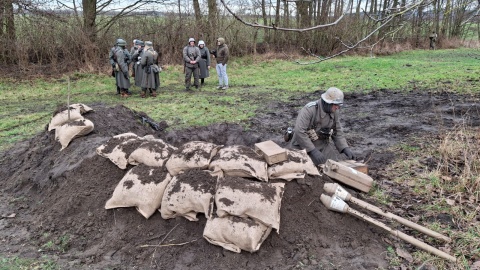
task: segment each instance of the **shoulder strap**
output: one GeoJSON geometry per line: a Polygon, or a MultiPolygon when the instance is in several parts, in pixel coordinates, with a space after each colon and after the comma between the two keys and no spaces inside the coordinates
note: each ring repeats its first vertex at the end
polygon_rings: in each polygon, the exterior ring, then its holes
{"type": "Polygon", "coordinates": [[[316,128],[316,122],[318,111],[318,103],[315,101],[313,101],[309,103],[305,106],[310,107],[315,106],[315,111],[313,119],[312,117],[313,121],[311,122],[310,123],[310,128],[316,128]]]}

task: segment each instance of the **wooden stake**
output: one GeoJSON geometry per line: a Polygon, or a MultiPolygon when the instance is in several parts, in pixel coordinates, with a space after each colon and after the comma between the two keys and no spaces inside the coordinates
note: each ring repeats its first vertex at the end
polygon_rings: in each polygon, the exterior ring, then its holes
{"type": "Polygon", "coordinates": [[[415,246],[433,254],[440,257],[448,260],[452,262],[456,262],[456,258],[419,240],[400,231],[392,229],[383,223],[368,216],[355,210],[350,208],[342,199],[336,196],[331,197],[327,195],[322,194],[320,199],[325,206],[330,210],[331,210],[343,213],[347,213],[368,222],[381,228],[387,231],[391,234],[398,237],[403,240],[415,246]]]}
{"type": "Polygon", "coordinates": [[[330,195],[335,195],[345,201],[349,201],[361,207],[366,209],[407,226],[425,234],[448,243],[451,242],[451,238],[408,220],[389,212],[386,212],[379,208],[366,202],[361,200],[354,197],[342,187],[335,183],[325,183],[324,188],[325,192],[330,195]]]}

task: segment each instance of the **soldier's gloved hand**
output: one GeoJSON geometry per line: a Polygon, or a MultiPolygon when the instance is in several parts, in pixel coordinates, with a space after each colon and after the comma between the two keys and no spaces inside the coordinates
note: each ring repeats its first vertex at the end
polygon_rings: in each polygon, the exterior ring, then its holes
{"type": "Polygon", "coordinates": [[[127,78],[128,80],[128,72],[123,72],[123,74],[126,80],[127,78]]]}
{"type": "Polygon", "coordinates": [[[346,147],[348,148],[344,148],[341,153],[345,154],[349,160],[350,158],[351,160],[356,159],[356,157],[350,149],[351,148],[346,147]]]}
{"type": "Polygon", "coordinates": [[[316,167],[317,166],[325,163],[327,159],[326,158],[319,150],[315,148],[315,149],[311,150],[313,151],[308,152],[309,157],[310,157],[316,167]]]}

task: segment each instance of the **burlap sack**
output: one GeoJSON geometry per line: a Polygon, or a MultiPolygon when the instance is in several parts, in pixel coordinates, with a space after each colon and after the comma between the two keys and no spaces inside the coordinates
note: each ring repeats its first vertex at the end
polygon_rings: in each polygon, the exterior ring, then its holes
{"type": "Polygon", "coordinates": [[[221,149],[209,165],[209,169],[213,171],[222,170],[226,176],[230,176],[249,177],[253,177],[262,181],[268,182],[267,164],[262,156],[258,155],[254,150],[246,146],[236,145],[232,146],[228,146],[221,149]]]}
{"type": "Polygon", "coordinates": [[[305,173],[311,175],[320,175],[318,168],[315,166],[305,150],[287,149],[287,160],[276,164],[274,164],[268,167],[268,175],[269,179],[283,179],[289,181],[293,179],[300,178],[304,178],[305,173]]]}
{"type": "Polygon", "coordinates": [[[55,129],[55,139],[60,142],[62,146],[61,150],[67,147],[71,141],[75,138],[87,135],[94,129],[94,123],[87,119],[81,119],[83,120],[78,120],[64,124],[60,127],[55,129]]]}
{"type": "Polygon", "coordinates": [[[224,145],[218,145],[211,143],[199,141],[193,141],[184,144],[180,147],[174,152],[166,163],[165,167],[166,166],[170,174],[174,176],[182,171],[194,168],[203,169],[207,169],[210,162],[212,158],[216,155],[218,151],[224,145]]]}
{"type": "Polygon", "coordinates": [[[265,226],[264,224],[248,218],[243,218],[232,216],[227,216],[222,218],[216,217],[210,220],[207,220],[203,234],[203,237],[212,244],[221,246],[226,249],[238,253],[242,250],[252,252],[258,251],[263,242],[269,235],[271,231],[271,227],[265,226]]]}
{"type": "MultiPolygon", "coordinates": [[[[79,119],[83,119],[82,115],[88,112],[93,111],[93,109],[86,105],[79,103],[75,104],[71,104],[68,108],[70,109],[70,121],[74,121],[79,119]]],[[[58,113],[54,115],[54,116],[51,120],[48,126],[48,131],[54,130],[55,129],[61,126],[65,123],[69,121],[67,108],[66,107],[58,113]]]]}
{"type": "Polygon", "coordinates": [[[96,151],[99,155],[109,159],[121,169],[126,169],[128,162],[128,158],[131,153],[138,148],[138,146],[147,140],[147,139],[142,138],[133,133],[124,133],[113,137],[104,144],[97,148],[96,151]]]}
{"type": "Polygon", "coordinates": [[[111,198],[106,202],[105,209],[109,209],[121,207],[135,207],[147,219],[156,212],[156,211],[161,205],[162,199],[165,189],[171,178],[170,174],[164,168],[152,167],[140,164],[127,172],[115,189],[111,198]]]}
{"type": "Polygon", "coordinates": [[[252,181],[243,178],[226,176],[225,178],[219,178],[217,184],[217,188],[215,196],[215,201],[217,208],[216,212],[219,217],[223,217],[230,215],[241,217],[249,217],[262,223],[279,231],[280,221],[280,213],[281,201],[284,190],[284,183],[265,183],[252,181]]]}
{"type": "Polygon", "coordinates": [[[172,179],[166,189],[162,201],[162,206],[160,210],[163,219],[169,219],[178,216],[182,216],[191,221],[198,221],[197,213],[204,213],[207,219],[211,218],[213,213],[214,199],[216,182],[217,178],[213,176],[211,176],[209,171],[205,171],[198,169],[193,169],[182,172],[172,179]]]}
{"type": "Polygon", "coordinates": [[[144,164],[149,166],[160,167],[168,160],[171,155],[177,148],[166,143],[160,139],[153,139],[144,142],[135,150],[131,153],[128,159],[128,163],[132,165],[144,164]]]}
{"type": "Polygon", "coordinates": [[[68,110],[65,110],[56,114],[51,120],[48,126],[48,131],[50,131],[60,127],[64,124],[68,122],[69,120],[70,119],[70,121],[74,121],[83,119],[83,117],[80,112],[79,110],[72,108],[70,110],[70,118],[69,118],[68,114],[68,110]]]}

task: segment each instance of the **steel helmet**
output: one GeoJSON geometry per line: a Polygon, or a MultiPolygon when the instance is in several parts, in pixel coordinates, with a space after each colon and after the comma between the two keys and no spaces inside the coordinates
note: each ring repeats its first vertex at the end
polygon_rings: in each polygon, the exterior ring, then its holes
{"type": "Polygon", "coordinates": [[[195,42],[195,39],[193,38],[189,38],[188,42],[190,43],[191,42],[195,42]]]}
{"type": "Polygon", "coordinates": [[[201,39],[198,43],[199,47],[201,45],[205,45],[205,42],[202,40],[201,39]]]}
{"type": "Polygon", "coordinates": [[[117,45],[120,46],[126,46],[126,41],[122,39],[117,39],[117,45]]]}
{"type": "Polygon", "coordinates": [[[344,96],[343,92],[339,89],[334,87],[330,87],[326,92],[321,95],[321,97],[325,102],[329,104],[333,104],[342,105],[344,100],[344,96]]]}

